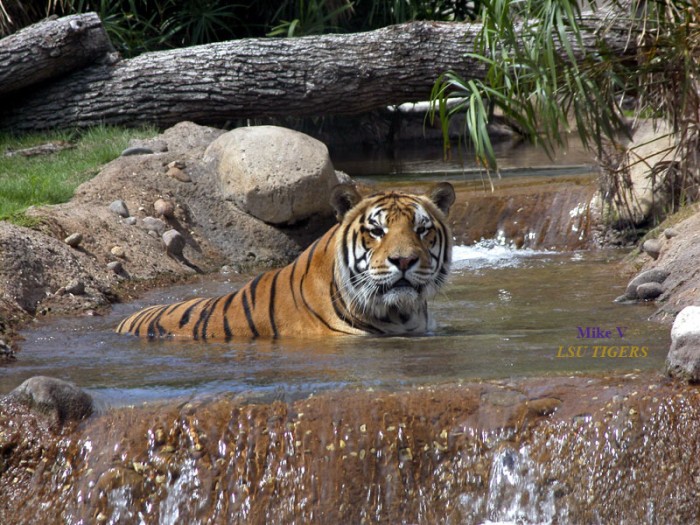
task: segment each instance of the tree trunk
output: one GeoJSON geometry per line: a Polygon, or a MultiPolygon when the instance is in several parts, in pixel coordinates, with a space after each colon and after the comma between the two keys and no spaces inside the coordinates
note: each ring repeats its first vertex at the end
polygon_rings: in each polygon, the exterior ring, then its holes
{"type": "Polygon", "coordinates": [[[29,86],[83,67],[114,51],[98,16],[94,12],[55,19],[47,19],[23,29],[0,40],[0,95],[20,90],[29,86]]]}
{"type": "MultiPolygon", "coordinates": [[[[468,78],[483,77],[485,69],[482,63],[464,56],[474,48],[474,37],[480,28],[475,24],[415,22],[363,33],[282,39],[245,39],[145,54],[113,65],[96,65],[74,73],[58,81],[9,100],[0,109],[0,128],[26,131],[48,128],[93,126],[100,123],[130,125],[149,123],[165,126],[184,120],[205,124],[221,124],[235,119],[290,116],[348,115],[361,113],[389,105],[428,99],[437,76],[451,69],[468,78]]],[[[610,51],[630,52],[628,28],[606,26],[603,36],[610,51]]],[[[591,33],[584,46],[593,50],[597,36],[591,33]]],[[[600,25],[604,12],[598,11],[592,21],[600,25]]]]}

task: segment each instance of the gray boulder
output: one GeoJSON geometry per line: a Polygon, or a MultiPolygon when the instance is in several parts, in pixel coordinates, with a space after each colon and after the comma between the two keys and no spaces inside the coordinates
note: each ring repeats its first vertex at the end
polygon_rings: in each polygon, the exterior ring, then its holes
{"type": "Polygon", "coordinates": [[[660,296],[663,293],[664,289],[662,285],[658,283],[654,282],[647,282],[649,283],[644,283],[638,286],[636,291],[638,299],[644,301],[648,301],[653,300],[660,296]]]}
{"type": "Polygon", "coordinates": [[[676,316],[671,332],[671,346],[666,361],[666,367],[668,374],[692,382],[700,382],[700,306],[687,306],[676,316]]]}
{"type": "Polygon", "coordinates": [[[25,381],[7,396],[25,405],[33,411],[42,415],[46,415],[56,423],[62,423],[73,420],[80,420],[89,415],[93,409],[93,401],[91,396],[71,383],[55,378],[43,376],[35,376],[25,381]]]}
{"type": "Polygon", "coordinates": [[[220,136],[205,150],[204,161],[214,172],[224,197],[254,217],[271,224],[293,224],[315,214],[331,215],[329,200],[331,190],[339,181],[330,159],[327,148],[323,143],[302,133],[275,126],[240,127],[220,136]]]}
{"type": "Polygon", "coordinates": [[[670,272],[666,270],[657,268],[650,270],[641,273],[632,279],[627,286],[625,295],[628,299],[633,300],[638,299],[637,290],[640,285],[647,283],[662,283],[670,274],[670,272]]]}

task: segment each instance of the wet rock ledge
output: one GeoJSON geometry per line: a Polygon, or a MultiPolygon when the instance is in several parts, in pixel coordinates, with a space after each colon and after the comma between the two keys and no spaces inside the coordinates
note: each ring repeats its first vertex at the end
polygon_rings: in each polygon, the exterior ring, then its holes
{"type": "Polygon", "coordinates": [[[0,515],[6,523],[132,523],[313,523],[479,523],[491,520],[525,523],[695,523],[700,519],[697,495],[700,490],[700,443],[700,392],[697,387],[652,374],[629,374],[623,377],[574,377],[444,384],[397,391],[346,391],[323,393],[306,399],[261,403],[233,395],[102,411],[80,421],[68,420],[59,426],[15,398],[5,398],[0,405],[0,515]]]}

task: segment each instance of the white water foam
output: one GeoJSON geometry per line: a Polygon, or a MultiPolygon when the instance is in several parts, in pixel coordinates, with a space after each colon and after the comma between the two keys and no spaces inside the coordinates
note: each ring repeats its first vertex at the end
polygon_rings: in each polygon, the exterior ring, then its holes
{"type": "Polygon", "coordinates": [[[452,256],[452,268],[457,270],[462,269],[497,268],[517,266],[526,259],[539,256],[557,253],[550,251],[541,251],[529,249],[518,249],[511,245],[499,242],[494,239],[487,239],[470,246],[458,245],[453,247],[452,256]]]}

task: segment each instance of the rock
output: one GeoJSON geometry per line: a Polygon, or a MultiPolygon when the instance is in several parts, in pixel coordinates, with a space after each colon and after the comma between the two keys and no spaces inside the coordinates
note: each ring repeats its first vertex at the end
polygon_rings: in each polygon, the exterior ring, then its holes
{"type": "Polygon", "coordinates": [[[120,258],[124,258],[126,254],[124,248],[123,248],[119,246],[114,246],[110,251],[114,256],[120,258]]]}
{"type": "Polygon", "coordinates": [[[81,233],[73,233],[64,239],[64,242],[69,246],[76,248],[79,246],[83,239],[83,237],[81,233]]]}
{"type": "Polygon", "coordinates": [[[162,239],[165,245],[166,249],[166,253],[176,256],[181,256],[185,245],[185,239],[178,231],[174,229],[170,229],[162,235],[162,239]]]}
{"type": "Polygon", "coordinates": [[[174,218],[174,207],[172,203],[163,199],[157,199],[154,204],[155,216],[161,216],[167,218],[174,218]]]}
{"type": "Polygon", "coordinates": [[[0,338],[0,362],[15,359],[15,354],[14,350],[11,345],[6,341],[0,338]]]}
{"type": "Polygon", "coordinates": [[[107,267],[115,273],[118,274],[122,271],[123,267],[121,261],[112,261],[108,263],[107,262],[107,267]]]}
{"type": "Polygon", "coordinates": [[[185,162],[181,160],[174,160],[176,161],[172,161],[166,165],[169,168],[173,168],[184,169],[186,166],[185,162]]]}
{"type": "Polygon", "coordinates": [[[329,200],[331,189],[339,183],[325,144],[302,133],[275,126],[240,127],[220,136],[205,150],[204,161],[215,175],[225,198],[232,201],[240,208],[259,219],[271,224],[293,224],[314,214],[331,215],[329,200]]]}
{"type": "Polygon", "coordinates": [[[109,206],[110,209],[122,217],[126,218],[130,215],[127,207],[123,200],[114,200],[109,206]]]}
{"type": "Polygon", "coordinates": [[[166,230],[166,224],[160,219],[148,216],[150,217],[144,217],[143,222],[144,224],[149,231],[153,231],[160,235],[166,230]]]}
{"type": "Polygon", "coordinates": [[[700,306],[686,306],[677,316],[673,324],[671,332],[671,346],[666,361],[666,370],[670,375],[693,382],[700,382],[700,306]]]}
{"type": "Polygon", "coordinates": [[[642,246],[642,250],[649,254],[649,255],[655,259],[658,259],[661,249],[661,244],[659,240],[653,239],[647,239],[642,246]]]}
{"type": "Polygon", "coordinates": [[[180,168],[174,167],[170,167],[168,170],[167,175],[172,178],[182,182],[191,182],[191,178],[184,172],[180,168]]]}
{"type": "Polygon", "coordinates": [[[647,301],[655,299],[663,293],[664,289],[662,285],[658,283],[654,282],[649,282],[638,285],[636,290],[637,296],[639,300],[647,301]]]}
{"type": "Polygon", "coordinates": [[[75,295],[82,295],[85,291],[85,286],[83,282],[77,279],[70,282],[65,288],[65,292],[75,295]]]}
{"type": "Polygon", "coordinates": [[[124,219],[124,223],[130,225],[135,225],[137,222],[137,218],[135,217],[128,217],[124,219]]]}
{"type": "Polygon", "coordinates": [[[664,232],[665,238],[670,239],[679,235],[678,231],[672,228],[667,228],[664,232]]]}
{"type": "Polygon", "coordinates": [[[80,420],[88,416],[93,411],[93,401],[91,396],[76,386],[60,379],[43,376],[35,376],[25,381],[8,395],[15,400],[29,407],[32,411],[48,416],[58,423],[74,420],[80,420]]]}
{"type": "Polygon", "coordinates": [[[637,299],[637,289],[639,285],[646,283],[661,283],[671,274],[666,270],[657,268],[643,272],[638,275],[630,281],[626,289],[626,295],[628,299],[637,299]]]}
{"type": "Polygon", "coordinates": [[[137,146],[132,146],[134,147],[129,147],[122,151],[121,154],[122,157],[126,156],[139,155],[152,154],[155,152],[151,148],[147,147],[137,146]]]}

